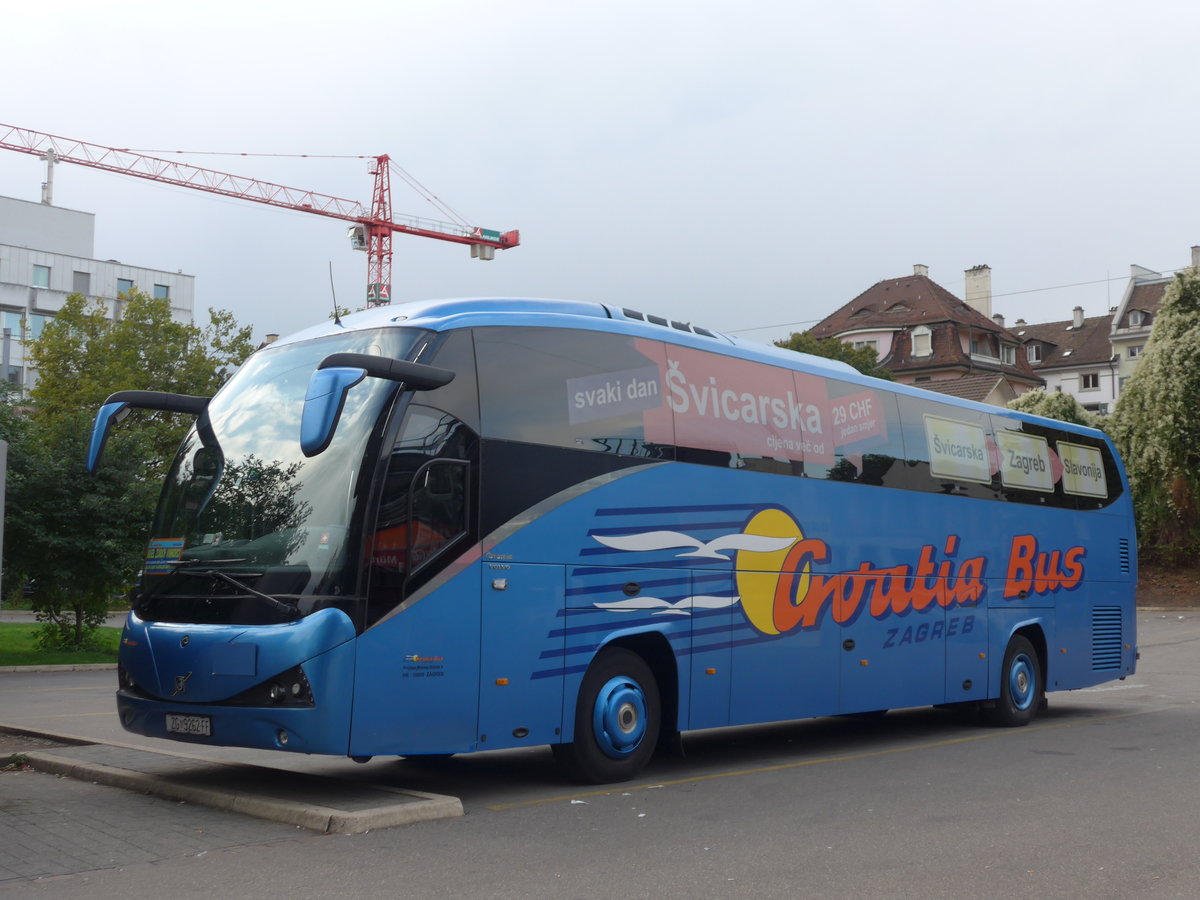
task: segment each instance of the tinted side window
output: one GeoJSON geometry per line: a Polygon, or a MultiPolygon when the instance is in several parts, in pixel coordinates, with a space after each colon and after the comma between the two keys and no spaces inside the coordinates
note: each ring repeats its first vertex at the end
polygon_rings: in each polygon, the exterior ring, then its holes
{"type": "Polygon", "coordinates": [[[903,434],[896,397],[890,393],[835,380],[827,380],[828,412],[836,460],[824,473],[812,460],[806,460],[806,474],[835,480],[902,488],[909,487],[909,471],[905,461],[903,434]]]}
{"type": "Polygon", "coordinates": [[[989,414],[920,398],[897,395],[903,427],[904,454],[915,477],[909,488],[957,496],[967,496],[986,499],[996,499],[998,465],[989,414]]]}
{"type": "Polygon", "coordinates": [[[484,437],[639,457],[670,458],[670,443],[659,427],[651,440],[644,424],[664,407],[660,375],[664,365],[662,344],[600,332],[542,328],[508,327],[475,329],[483,428],[484,437]]]}
{"type": "Polygon", "coordinates": [[[1003,498],[1013,502],[1047,504],[1079,509],[1095,509],[1104,507],[1121,495],[1122,486],[1116,460],[1107,444],[1103,441],[1039,423],[1027,422],[1001,416],[992,416],[994,432],[1000,457],[1000,490],[1003,498]]]}

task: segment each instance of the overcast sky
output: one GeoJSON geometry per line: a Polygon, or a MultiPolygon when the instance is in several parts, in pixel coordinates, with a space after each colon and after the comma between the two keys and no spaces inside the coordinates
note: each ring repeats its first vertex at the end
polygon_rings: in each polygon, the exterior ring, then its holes
{"type": "MultiPolygon", "coordinates": [[[[520,230],[522,245],[480,263],[461,245],[398,235],[394,241],[393,300],[476,295],[564,297],[608,301],[767,341],[809,326],[877,281],[910,273],[921,262],[941,285],[962,297],[964,268],[991,265],[995,311],[1036,322],[1068,319],[1075,304],[1096,316],[1118,302],[1132,262],[1164,271],[1187,265],[1200,236],[1200,123],[1195,59],[1200,5],[1193,2],[851,2],[472,0],[154,2],[59,0],[6,7],[0,122],[71,138],[146,151],[388,155],[457,211],[484,228],[520,230]]],[[[96,257],[196,275],[197,320],[207,306],[229,309],[257,335],[298,330],[329,315],[331,262],[340,304],[363,306],[367,256],[350,248],[342,222],[62,164],[55,174],[54,204],[96,213],[96,257]]],[[[372,185],[366,161],[194,155],[191,163],[369,203],[372,185]]],[[[38,158],[0,149],[0,194],[37,201],[45,167],[38,158]]],[[[393,181],[393,212],[445,218],[424,199],[393,181]]]]}

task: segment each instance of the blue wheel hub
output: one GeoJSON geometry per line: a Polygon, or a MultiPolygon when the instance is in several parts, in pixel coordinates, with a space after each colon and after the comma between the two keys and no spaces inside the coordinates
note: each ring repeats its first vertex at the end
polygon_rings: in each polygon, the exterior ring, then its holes
{"type": "Polygon", "coordinates": [[[593,711],[593,732],[598,746],[605,755],[614,759],[626,758],[637,749],[645,735],[647,724],[646,698],[640,684],[624,675],[607,680],[597,695],[593,711]]]}
{"type": "Polygon", "coordinates": [[[1021,653],[1014,657],[1008,673],[1009,694],[1016,709],[1023,711],[1028,710],[1034,701],[1037,691],[1037,671],[1033,662],[1027,654],[1021,653]]]}

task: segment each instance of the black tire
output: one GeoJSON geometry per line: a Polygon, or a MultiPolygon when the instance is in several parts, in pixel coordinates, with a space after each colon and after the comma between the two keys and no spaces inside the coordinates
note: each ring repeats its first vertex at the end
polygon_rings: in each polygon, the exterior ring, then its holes
{"type": "Polygon", "coordinates": [[[1006,650],[1000,675],[1000,695],[993,706],[985,708],[985,718],[991,724],[1003,727],[1021,727],[1032,721],[1043,707],[1045,689],[1042,663],[1032,643],[1022,635],[1013,635],[1006,650]]]}
{"type": "Polygon", "coordinates": [[[587,783],[608,783],[630,780],[640,771],[654,754],[661,727],[661,705],[658,685],[650,668],[642,658],[628,649],[616,647],[602,650],[585,673],[576,706],[574,740],[571,744],[553,745],[554,756],[573,777],[587,783]]]}

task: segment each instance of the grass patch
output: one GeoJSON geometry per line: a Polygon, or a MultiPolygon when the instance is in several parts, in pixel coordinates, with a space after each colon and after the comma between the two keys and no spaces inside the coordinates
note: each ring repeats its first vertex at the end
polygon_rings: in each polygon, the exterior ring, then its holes
{"type": "Polygon", "coordinates": [[[95,631],[99,649],[76,651],[43,651],[37,649],[35,638],[40,625],[20,623],[0,623],[0,666],[45,665],[116,663],[121,632],[120,628],[100,627],[95,631]]]}

